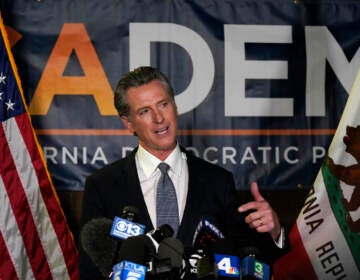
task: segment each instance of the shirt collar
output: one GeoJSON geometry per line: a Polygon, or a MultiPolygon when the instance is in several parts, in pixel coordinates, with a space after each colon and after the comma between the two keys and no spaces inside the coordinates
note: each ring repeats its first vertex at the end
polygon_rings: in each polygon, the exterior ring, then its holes
{"type": "MultiPolygon", "coordinates": [[[[151,176],[157,169],[158,165],[161,161],[143,148],[140,144],[139,146],[136,155],[140,167],[143,171],[146,177],[151,176]]],[[[181,161],[182,159],[186,159],[186,155],[182,152],[178,143],[175,148],[167,158],[164,162],[166,162],[170,167],[171,172],[178,176],[182,175],[181,174],[181,170],[182,166],[181,161]]]]}

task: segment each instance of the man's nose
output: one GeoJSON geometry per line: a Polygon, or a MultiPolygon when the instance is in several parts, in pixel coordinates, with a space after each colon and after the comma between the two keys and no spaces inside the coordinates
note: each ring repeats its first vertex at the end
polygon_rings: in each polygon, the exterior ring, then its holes
{"type": "Polygon", "coordinates": [[[154,111],[154,115],[153,117],[155,122],[160,123],[164,120],[164,118],[163,114],[160,110],[156,110],[154,111]]]}

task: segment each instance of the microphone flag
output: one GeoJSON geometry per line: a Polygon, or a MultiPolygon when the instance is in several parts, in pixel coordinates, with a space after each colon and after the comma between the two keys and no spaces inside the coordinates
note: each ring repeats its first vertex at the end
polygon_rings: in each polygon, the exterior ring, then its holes
{"type": "Polygon", "coordinates": [[[270,266],[257,260],[256,260],[254,256],[247,256],[242,260],[241,265],[241,271],[242,279],[252,279],[269,280],[270,278],[270,266]]]}
{"type": "Polygon", "coordinates": [[[135,236],[139,235],[144,234],[145,230],[145,226],[141,224],[135,223],[126,219],[125,219],[115,216],[112,227],[110,233],[111,236],[122,239],[126,239],[131,236],[135,236]]]}
{"type": "Polygon", "coordinates": [[[239,278],[240,274],[240,258],[236,256],[231,255],[215,254],[214,255],[214,259],[216,266],[216,271],[217,271],[216,275],[222,277],[230,277],[239,278]]]}
{"type": "Polygon", "coordinates": [[[128,261],[123,261],[113,266],[113,272],[111,280],[145,280],[146,268],[145,266],[135,263],[128,261]]]}

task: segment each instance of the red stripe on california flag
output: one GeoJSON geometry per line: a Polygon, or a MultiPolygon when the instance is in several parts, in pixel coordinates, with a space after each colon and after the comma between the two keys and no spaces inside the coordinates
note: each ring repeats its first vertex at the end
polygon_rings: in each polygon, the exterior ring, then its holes
{"type": "Polygon", "coordinates": [[[297,225],[295,224],[292,229],[289,235],[291,251],[287,254],[281,258],[276,261],[273,266],[273,270],[274,278],[276,280],[301,279],[305,279],[309,280],[313,279],[317,279],[316,275],[302,241],[297,225]]]}
{"type": "Polygon", "coordinates": [[[37,148],[37,144],[33,136],[33,131],[27,114],[25,113],[16,117],[17,124],[20,129],[24,141],[32,161],[39,183],[40,191],[47,209],[59,243],[63,253],[67,269],[70,276],[77,277],[78,271],[78,265],[77,256],[77,252],[75,248],[73,239],[68,238],[70,232],[66,220],[55,191],[52,185],[43,160],[37,148]]]}
{"type": "Polygon", "coordinates": [[[46,278],[43,279],[52,279],[49,264],[45,261],[46,257],[39,237],[36,228],[29,204],[21,182],[4,133],[3,126],[1,126],[0,135],[0,144],[5,155],[1,165],[1,172],[11,206],[13,212],[26,249],[27,256],[33,271],[35,278],[38,274],[46,278]]]}
{"type": "Polygon", "coordinates": [[[0,267],[4,266],[3,267],[7,269],[2,269],[0,268],[0,279],[9,279],[18,280],[18,276],[17,275],[12,261],[10,257],[9,253],[2,235],[0,231],[0,267]]]}

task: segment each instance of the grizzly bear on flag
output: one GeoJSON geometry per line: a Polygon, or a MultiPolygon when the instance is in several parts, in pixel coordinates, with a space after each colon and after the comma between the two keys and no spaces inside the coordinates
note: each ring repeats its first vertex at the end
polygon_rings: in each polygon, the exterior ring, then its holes
{"type": "MultiPolygon", "coordinates": [[[[360,125],[356,127],[347,126],[346,130],[346,134],[343,139],[343,141],[346,146],[346,152],[352,155],[358,163],[348,166],[346,166],[334,163],[333,159],[328,158],[328,166],[332,174],[340,180],[347,184],[355,187],[350,199],[346,200],[344,197],[342,200],[343,206],[348,212],[357,210],[360,205],[360,125]]],[[[348,213],[346,217],[349,226],[352,231],[359,233],[360,231],[360,219],[354,221],[352,217],[348,213]]]]}

